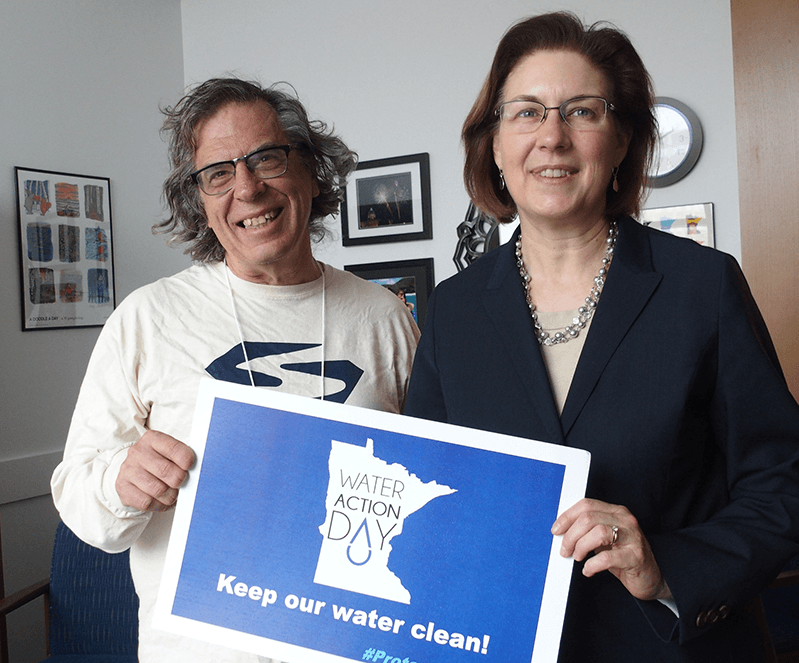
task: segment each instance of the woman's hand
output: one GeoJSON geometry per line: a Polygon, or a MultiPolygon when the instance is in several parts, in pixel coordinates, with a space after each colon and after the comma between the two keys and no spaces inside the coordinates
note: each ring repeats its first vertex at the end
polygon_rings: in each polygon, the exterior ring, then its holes
{"type": "Polygon", "coordinates": [[[671,599],[671,593],[662,575],[646,538],[641,530],[635,517],[624,507],[586,498],[580,501],[562,514],[554,523],[551,531],[555,535],[564,535],[560,554],[565,557],[572,557],[577,561],[585,560],[593,552],[593,556],[584,563],[583,574],[588,577],[607,570],[617,577],[634,597],[641,600],[671,599]]]}

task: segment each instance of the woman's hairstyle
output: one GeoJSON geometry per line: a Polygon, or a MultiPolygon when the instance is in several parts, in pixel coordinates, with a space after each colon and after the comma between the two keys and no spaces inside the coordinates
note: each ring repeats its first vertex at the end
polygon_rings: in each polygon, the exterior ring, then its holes
{"type": "Polygon", "coordinates": [[[500,187],[499,171],[494,161],[493,142],[500,121],[494,111],[502,100],[503,89],[510,73],[521,60],[536,51],[549,50],[566,50],[581,54],[603,73],[610,86],[608,101],[617,109],[608,113],[615,119],[617,130],[631,137],[627,153],[618,170],[618,193],[608,188],[606,213],[610,219],[620,214],[635,215],[640,211],[657,131],[652,109],[654,99],[651,81],[642,61],[626,35],[609,24],[597,23],[587,27],[573,14],[568,12],[555,12],[527,18],[513,25],[504,35],[497,49],[489,74],[464,124],[462,133],[465,149],[464,179],[467,191],[476,206],[500,222],[512,221],[518,209],[507,190],[500,187]]]}
{"type": "Polygon", "coordinates": [[[276,114],[280,125],[304,165],[317,182],[319,193],[312,201],[309,228],[314,241],[320,241],[327,232],[323,218],[338,213],[347,178],[357,164],[357,155],[321,121],[311,121],[292,87],[285,85],[291,92],[281,89],[284,85],[278,84],[265,88],[254,82],[233,78],[215,78],[198,85],[173,106],[161,109],[166,117],[161,133],[168,137],[171,172],[163,185],[163,196],[170,212],[169,218],[153,226],[153,231],[172,233],[170,243],[190,243],[186,251],[197,262],[219,262],[226,252],[208,225],[199,190],[189,175],[197,168],[194,159],[197,147],[197,128],[202,121],[211,117],[226,104],[265,102],[276,114]]]}

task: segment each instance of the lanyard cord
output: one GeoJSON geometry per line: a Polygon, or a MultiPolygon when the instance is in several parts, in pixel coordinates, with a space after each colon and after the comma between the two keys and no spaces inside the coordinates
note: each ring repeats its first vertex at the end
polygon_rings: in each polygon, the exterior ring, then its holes
{"type": "MultiPolygon", "coordinates": [[[[226,259],[224,262],[224,271],[233,315],[237,329],[251,386],[256,387],[255,382],[245,344],[231,284],[226,259]]],[[[322,278],[322,333],[321,352],[322,354],[320,376],[321,374],[321,400],[325,399],[325,363],[326,315],[326,292],[325,273],[318,261],[315,261],[322,278]]]]}
{"type": "Polygon", "coordinates": [[[322,336],[321,347],[321,355],[322,353],[320,370],[321,380],[321,400],[324,401],[325,397],[325,370],[326,348],[325,342],[326,336],[326,298],[325,275],[324,271],[318,261],[315,261],[322,277],[322,328],[321,332],[322,336]]]}
{"type": "Polygon", "coordinates": [[[247,370],[250,380],[251,386],[256,387],[254,377],[250,367],[249,357],[248,356],[238,315],[235,303],[226,260],[224,262],[224,270],[231,306],[239,337],[240,343],[243,353],[247,370]]]}

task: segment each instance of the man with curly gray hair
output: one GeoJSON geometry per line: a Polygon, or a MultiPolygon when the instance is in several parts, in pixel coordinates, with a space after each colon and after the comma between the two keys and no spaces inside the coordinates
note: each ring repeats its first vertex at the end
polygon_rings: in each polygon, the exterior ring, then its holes
{"type": "Polygon", "coordinates": [[[198,127],[223,105],[263,102],[271,108],[290,145],[294,146],[299,161],[311,173],[319,188],[319,194],[313,198],[309,226],[312,239],[321,240],[327,232],[322,219],[338,212],[347,178],[357,164],[357,156],[341,139],[329,132],[323,121],[310,121],[303,106],[295,96],[277,86],[264,89],[255,83],[230,78],[209,80],[200,85],[173,107],[164,110],[166,118],[162,132],[169,137],[169,152],[172,171],[164,185],[164,195],[172,216],[154,228],[174,233],[173,241],[190,243],[190,253],[196,261],[218,261],[224,259],[225,249],[209,228],[197,176],[194,172],[198,127]]]}
{"type": "Polygon", "coordinates": [[[171,242],[187,243],[194,266],[136,291],[123,302],[106,323],[91,358],[74,413],[63,460],[53,473],[52,495],[63,520],[81,539],[110,553],[130,549],[131,570],[140,601],[139,661],[149,662],[257,661],[261,658],[154,630],[152,620],[177,493],[194,464],[194,451],[187,445],[199,382],[206,377],[392,412],[401,412],[419,331],[406,307],[387,290],[315,260],[311,243],[325,234],[324,218],[337,212],[347,178],[358,157],[323,122],[310,120],[294,93],[235,78],[204,81],[165,112],[171,169],[163,190],[171,216],[154,229],[171,234],[171,242]]]}

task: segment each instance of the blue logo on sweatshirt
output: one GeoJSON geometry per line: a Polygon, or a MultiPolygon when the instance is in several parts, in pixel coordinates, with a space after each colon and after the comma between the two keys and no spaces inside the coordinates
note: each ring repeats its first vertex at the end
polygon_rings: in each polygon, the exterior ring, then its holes
{"type": "MultiPolygon", "coordinates": [[[[226,353],[218,358],[207,367],[206,371],[216,379],[239,384],[250,385],[250,378],[246,368],[245,357],[241,345],[237,344],[226,353]]],[[[325,378],[342,382],[345,387],[334,394],[326,394],[324,399],[344,404],[363,374],[363,370],[348,360],[325,361],[325,378]]],[[[245,342],[247,356],[251,363],[260,358],[279,355],[287,355],[318,347],[320,344],[290,343],[245,342]]],[[[321,376],[321,362],[287,362],[278,367],[283,371],[301,373],[314,376],[321,376]]],[[[255,385],[259,387],[279,387],[284,383],[280,376],[252,370],[255,385]]]]}

